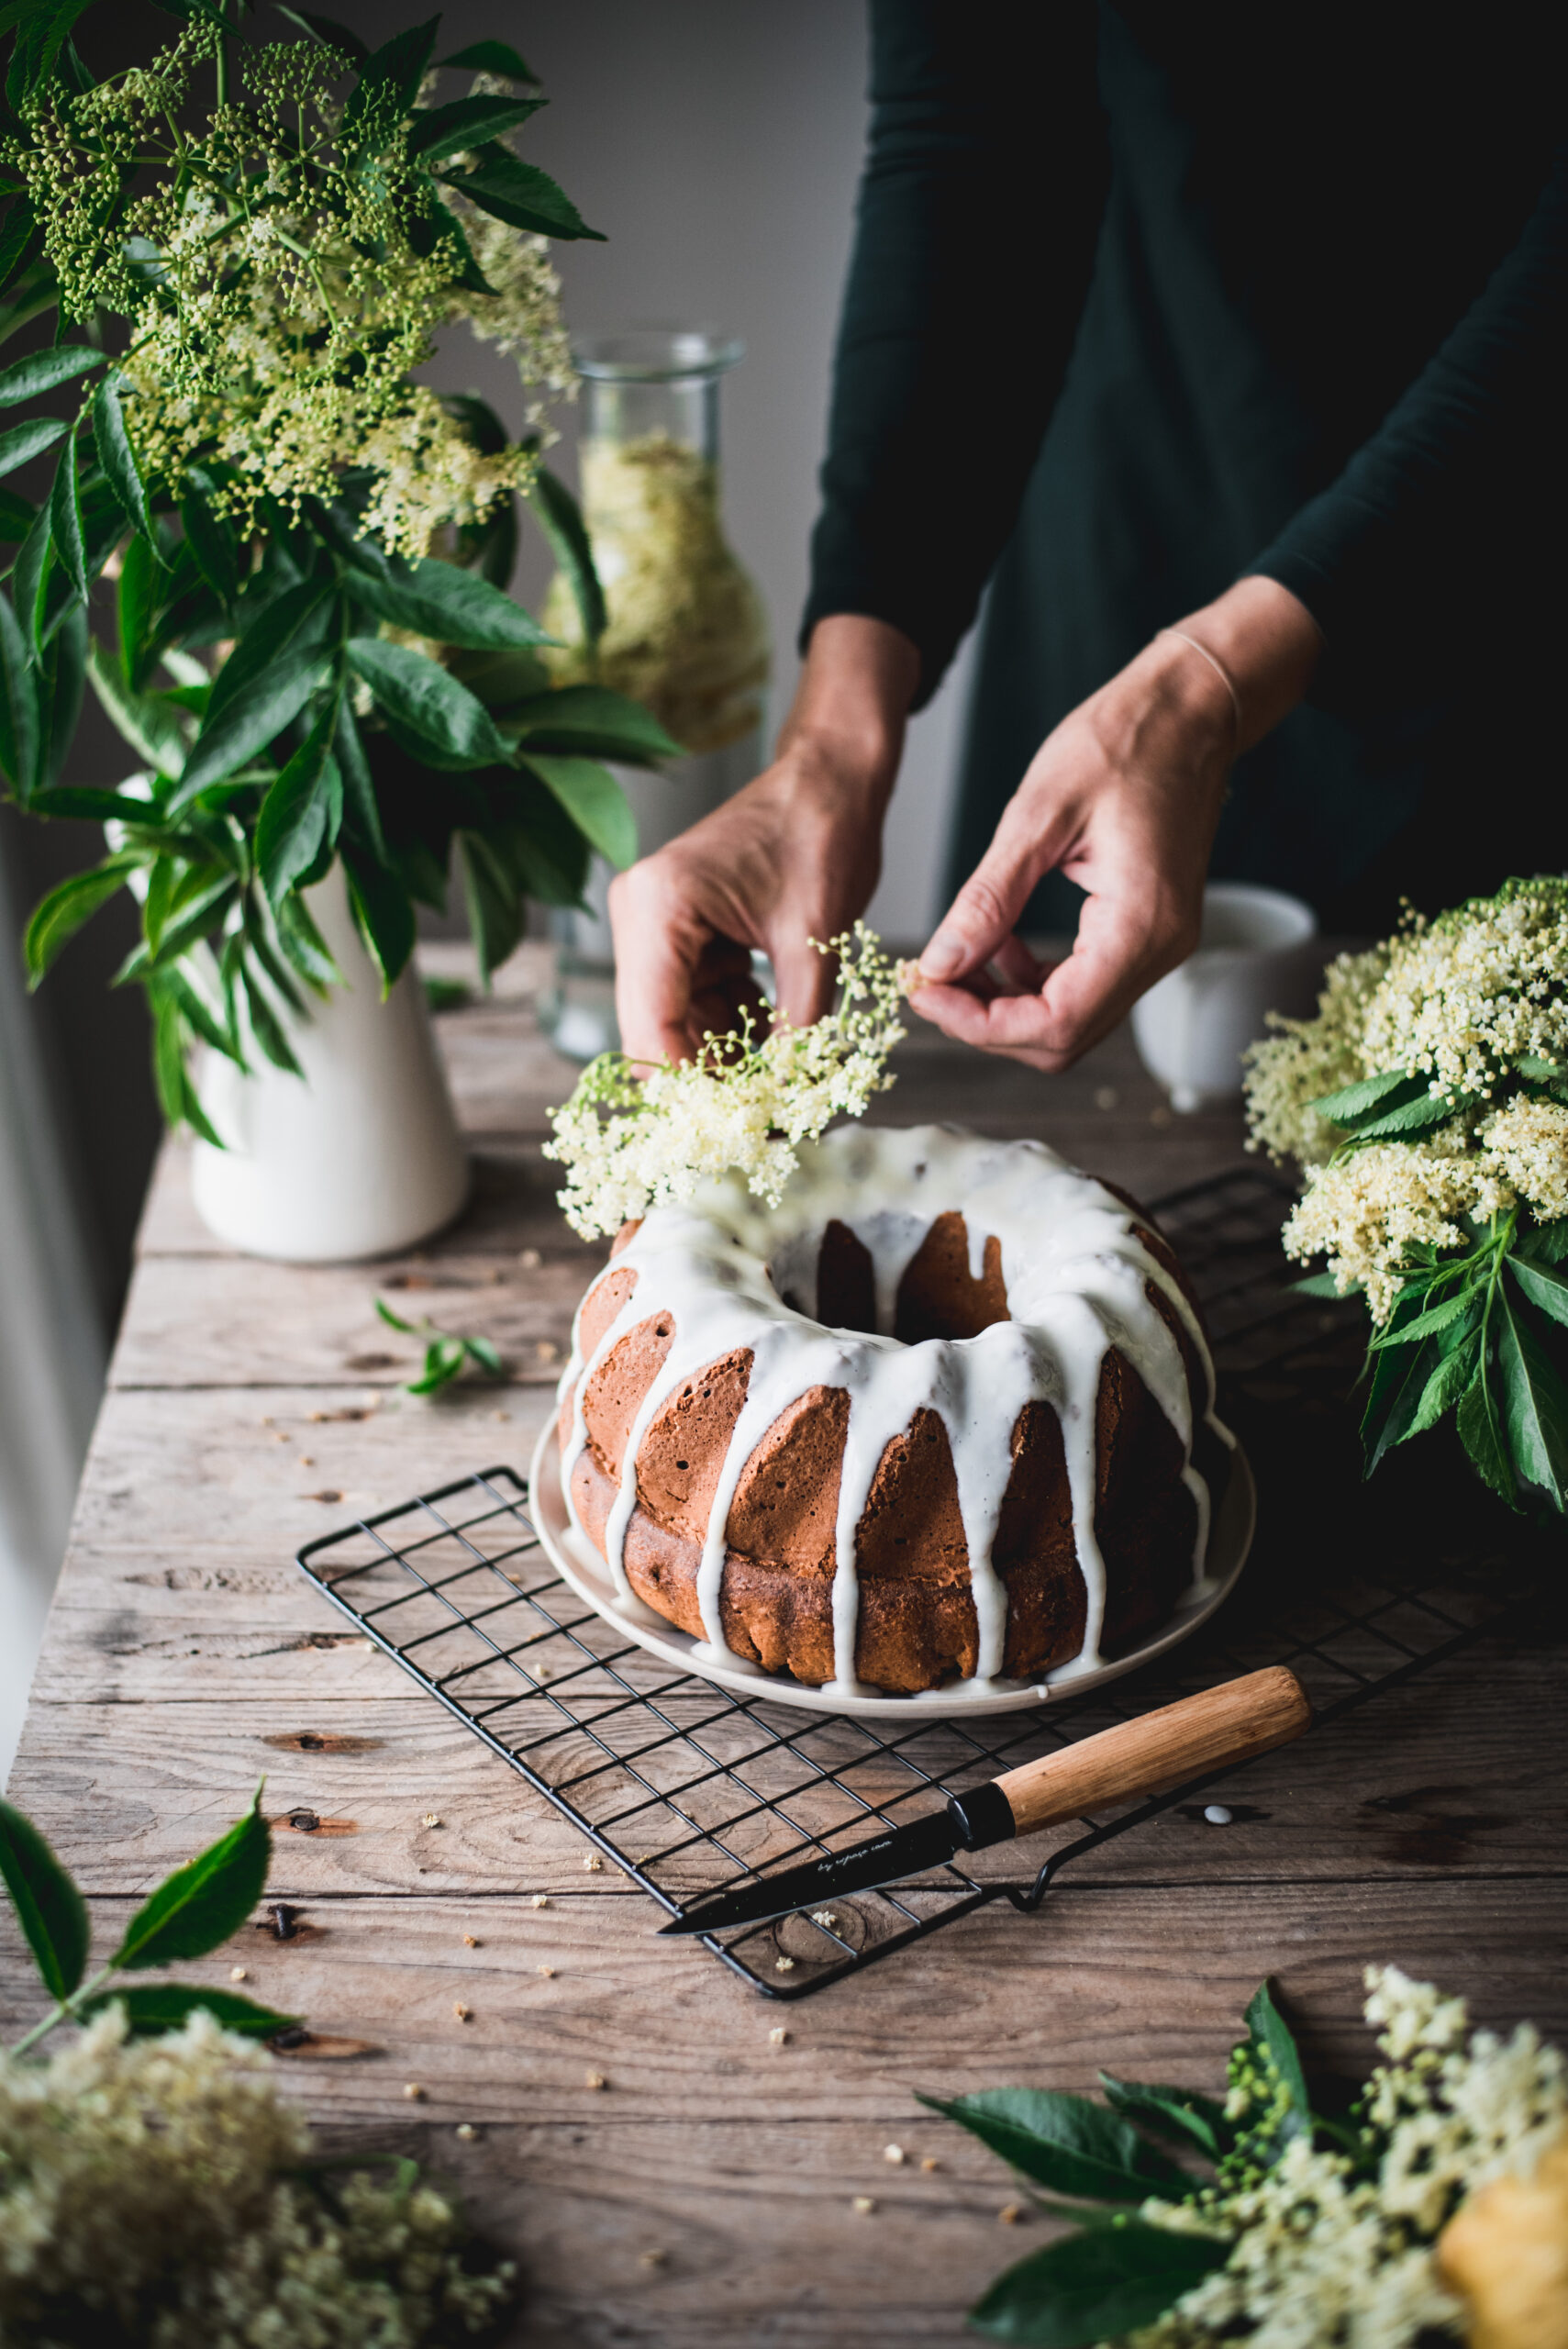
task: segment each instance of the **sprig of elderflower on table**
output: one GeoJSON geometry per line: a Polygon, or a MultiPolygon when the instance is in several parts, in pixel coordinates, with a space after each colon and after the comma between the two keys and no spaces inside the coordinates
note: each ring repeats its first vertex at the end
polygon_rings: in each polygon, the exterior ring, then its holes
{"type": "Polygon", "coordinates": [[[1541,1496],[1561,1513],[1568,1501],[1568,880],[1547,876],[1510,881],[1494,898],[1472,900],[1428,923],[1412,913],[1391,941],[1331,965],[1316,1019],[1271,1020],[1277,1033],[1251,1049],[1247,1084],[1251,1147],[1301,1163],[1304,1194],[1284,1230],[1285,1252],[1302,1261],[1325,1255],[1328,1271],[1302,1286],[1322,1295],[1364,1294],[1374,1329],[1363,1431],[1369,1472],[1392,1447],[1454,1412],[1459,1435],[1479,1474],[1509,1504],[1541,1496]]]}
{"type": "Polygon", "coordinates": [[[1527,2023],[1507,2039],[1469,2029],[1465,2004],[1387,1966],[1367,1969],[1365,2011],[1383,2057],[1345,2119],[1314,2111],[1296,2043],[1265,1984],[1247,2009],[1248,2036],[1231,2053],[1226,2099],[1100,2076],[1107,2102],[1023,2088],[992,2090],[935,2106],[1009,2161],[1031,2187],[1074,2199],[1043,2208],[1083,2227],[1007,2270],[970,2314],[980,2332],[1057,2349],[1124,2341],[1133,2349],[1203,2349],[1210,2343],[1245,2341],[1257,2349],[1410,2349],[1430,2334],[1467,2339],[1474,2349],[1542,2349],[1568,2339],[1568,2065],[1527,2023]],[[1165,2145],[1213,2166],[1209,2179],[1178,2165],[1165,2145]]]}
{"type": "Polygon", "coordinates": [[[834,1011],[803,1030],[779,1019],[763,1033],[747,1013],[738,1032],[706,1036],[695,1060],[647,1068],[617,1052],[603,1053],[585,1070],[569,1102],[550,1113],[553,1140],[544,1152],[567,1167],[567,1182],[558,1198],[569,1223],[585,1239],[613,1232],[654,1207],[689,1200],[705,1179],[739,1171],[753,1195],[776,1207],[798,1162],[797,1144],[818,1137],[837,1115],[862,1116],[873,1094],[892,1086],[886,1060],[905,1032],[898,1017],[906,978],[863,921],[817,949],[838,959],[840,996],[834,1011]]]}
{"type": "Polygon", "coordinates": [[[481,2260],[453,2199],[422,2181],[418,2163],[374,2154],[323,2157],[303,2116],[281,2097],[267,2039],[283,2047],[308,2038],[295,2019],[203,1982],[146,1982],[147,1969],[208,1955],[245,1924],[266,1884],[271,1838],[258,1796],[248,1815],[157,1888],[130,1918],[107,1964],[88,1974],[89,1919],[79,1887],[30,1820],[0,1799],[0,1876],[52,2006],[42,2021],[0,2056],[0,2339],[18,2349],[112,2342],[124,2349],[237,2349],[266,2341],[344,2349],[439,2349],[491,2332],[515,2294],[512,2265],[481,2260]],[[81,2032],[45,2058],[31,2051],[64,2024],[81,2032]]]}

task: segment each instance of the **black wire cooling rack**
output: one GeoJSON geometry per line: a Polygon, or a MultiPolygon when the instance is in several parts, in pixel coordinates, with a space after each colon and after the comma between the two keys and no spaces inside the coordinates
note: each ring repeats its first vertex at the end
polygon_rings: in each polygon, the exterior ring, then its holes
{"type": "MultiPolygon", "coordinates": [[[[464,1478],[305,1545],[297,1563],[333,1603],[670,1913],[751,1874],[841,1846],[931,1807],[931,1800],[1174,1698],[1267,1664],[1287,1664],[1307,1686],[1319,1727],[1471,1641],[1530,1586],[1532,1547],[1430,1436],[1362,1485],[1349,1396],[1366,1340],[1362,1308],[1304,1298],[1289,1289],[1277,1236],[1292,1194],[1267,1172],[1247,1168],[1176,1191],[1153,1207],[1203,1299],[1221,1379],[1221,1408],[1247,1446],[1261,1491],[1254,1555],[1233,1595],[1193,1639],[1158,1664],[1095,1692],[989,1719],[892,1724],[806,1712],[762,1696],[736,1697],[649,1654],[593,1612],[559,1576],[533,1532],[523,1479],[506,1465],[464,1478]]],[[[706,1940],[722,1962],[769,1998],[798,1998],[996,1898],[1033,1911],[1064,1865],[1196,1792],[1195,1783],[1075,1824],[1027,1881],[1017,1881],[1015,1845],[821,1910],[706,1940]]]]}

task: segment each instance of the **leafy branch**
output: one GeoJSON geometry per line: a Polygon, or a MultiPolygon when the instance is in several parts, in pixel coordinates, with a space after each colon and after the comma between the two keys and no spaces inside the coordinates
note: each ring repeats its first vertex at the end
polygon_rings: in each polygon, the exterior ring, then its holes
{"type": "MultiPolygon", "coordinates": [[[[488,95],[419,103],[439,19],[395,36],[374,52],[332,20],[286,9],[306,38],[290,51],[246,47],[222,6],[183,0],[172,13],[223,30],[211,65],[258,74],[264,105],[219,106],[206,145],[176,128],[157,145],[125,80],[95,85],[76,47],[79,0],[54,0],[32,12],[0,6],[0,34],[14,32],[0,156],[0,344],[51,308],[60,313],[56,345],[0,367],[0,409],[86,384],[72,416],[36,415],[0,431],[0,475],[53,453],[53,482],[39,505],[0,485],[0,541],[15,548],[0,605],[0,774],[29,813],[106,827],[108,853],[46,896],[27,926],[26,962],[36,985],[84,922],[124,890],[137,901],[141,937],[117,980],[143,986],[153,1016],[153,1067],[164,1114],[216,1142],[189,1074],[195,1047],[298,1073],[289,1030],[340,977],[310,913],[306,894],[340,864],[358,932],[388,989],[410,961],[417,903],[441,907],[455,868],[484,982],[522,936],[526,900],[579,905],[594,851],[622,865],[636,854],[635,824],[606,760],[647,768],[679,750],[643,708],[595,685],[554,688],[537,651],[552,640],[506,592],[517,534],[517,485],[561,557],[590,642],[604,628],[604,602],[573,499],[482,401],[425,394],[409,377],[447,314],[510,333],[508,297],[478,267],[475,221],[497,223],[504,254],[520,250],[517,229],[564,239],[595,236],[555,184],[504,144],[543,101],[488,95]],[[273,485],[225,453],[273,379],[164,384],[150,369],[170,333],[181,355],[228,343],[215,329],[233,314],[249,333],[261,317],[305,416],[325,401],[314,467],[273,485]],[[395,514],[374,450],[384,411],[427,435],[427,473],[450,472],[452,516],[440,556],[396,542],[436,523],[395,514]],[[82,789],[63,777],[89,685],[134,755],[138,769],[115,791],[82,789]],[[300,333],[256,254],[296,252],[322,303],[319,330],[300,333]],[[86,278],[71,230],[81,187],[61,157],[93,186],[98,273],[86,278]],[[198,183],[215,215],[198,273],[180,241],[198,183]],[[284,86],[322,90],[347,85],[307,139],[306,108],[273,103],[284,86]],[[95,338],[115,315],[129,320],[129,347],[113,358],[95,338]],[[173,415],[199,419],[196,441],[170,441],[173,415]],[[66,340],[66,321],[92,312],[95,340],[66,340]],[[311,228],[295,234],[274,176],[311,228]]],[[[483,41],[439,62],[535,86],[527,63],[504,42],[483,41]]]]}
{"type": "Polygon", "coordinates": [[[427,1318],[414,1323],[398,1316],[379,1296],[373,1300],[378,1316],[392,1329],[422,1341],[427,1348],[421,1375],[406,1384],[406,1392],[419,1395],[433,1393],[450,1384],[470,1364],[490,1379],[502,1380],[506,1375],[504,1362],[493,1342],[482,1337],[443,1331],[427,1318]]]}
{"type": "Polygon", "coordinates": [[[230,1991],[174,1983],[117,1985],[117,1976],[211,1954],[242,1926],[264,1888],[270,1860],[270,1828],[261,1815],[260,1787],[250,1811],[212,1845],[167,1878],[132,1916],[115,1952],[98,1970],[87,1976],[90,1932],[86,1906],[79,1888],[39,1831],[17,1808],[0,1798],[0,1875],[53,2008],[9,2053],[20,2055],[65,2021],[87,2021],[115,2000],[124,2005],[131,2036],[150,2037],[179,2029],[195,2009],[206,2009],[225,2030],[264,2040],[299,2021],[230,1991]]]}

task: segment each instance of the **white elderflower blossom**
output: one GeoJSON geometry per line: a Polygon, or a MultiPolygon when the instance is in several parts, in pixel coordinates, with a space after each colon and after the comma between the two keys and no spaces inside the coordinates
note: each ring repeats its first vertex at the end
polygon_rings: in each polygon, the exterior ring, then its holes
{"type": "Polygon", "coordinates": [[[585,1071],[570,1102],[550,1115],[554,1140],[544,1148],[569,1171],[559,1202],[569,1222],[585,1238],[614,1231],[654,1207],[690,1199],[706,1178],[735,1170],[743,1174],[752,1194],[775,1207],[797,1163],[796,1144],[819,1136],[837,1115],[862,1116],[873,1095],[893,1084],[884,1063],[904,1033],[897,1013],[905,990],[902,974],[881,952],[876,935],[859,923],[819,951],[838,956],[842,1000],[835,1012],[801,1030],[781,1021],[755,1041],[750,1019],[740,1034],[706,1038],[698,1058],[684,1064],[662,1063],[639,1079],[621,1054],[604,1054],[585,1071]]]}
{"type": "Polygon", "coordinates": [[[128,2040],[124,2007],[115,2004],[45,2065],[0,2055],[0,2337],[16,2342],[101,2339],[162,2349],[250,2349],[287,2341],[329,2349],[414,2349],[429,2339],[484,2330],[511,2296],[512,2268],[468,2269],[458,2213],[438,2192],[336,2172],[329,2193],[312,2182],[308,2127],[279,2097],[272,2057],[197,2010],[174,2035],[128,2040]]]}
{"type": "Polygon", "coordinates": [[[1330,966],[1315,1019],[1270,1020],[1274,1032],[1247,1053],[1248,1146],[1301,1163],[1305,1194],[1284,1230],[1286,1253],[1305,1262],[1321,1252],[1341,1294],[1362,1286],[1375,1324],[1387,1322],[1415,1248],[1457,1251],[1473,1242],[1462,1219],[1481,1224],[1520,1209],[1542,1224],[1568,1217],[1568,1104],[1552,1094],[1568,1070],[1568,880],[1549,876],[1510,883],[1492,899],[1473,901],[1429,923],[1410,914],[1395,938],[1362,956],[1341,957],[1330,966]],[[1451,1116],[1419,1132],[1363,1141],[1331,1122],[1312,1103],[1362,1079],[1400,1074],[1423,1080],[1451,1116]]]}
{"type": "Polygon", "coordinates": [[[410,377],[432,357],[440,327],[461,321],[515,358],[526,394],[525,429],[541,441],[547,405],[575,388],[546,240],[506,227],[443,184],[446,226],[396,125],[391,126],[373,175],[339,150],[345,60],[328,46],[288,40],[240,51],[244,102],[218,106],[203,130],[169,136],[217,40],[215,28],[195,22],[148,69],[132,71],[78,96],[53,85],[5,159],[23,180],[60,282],[62,316],[83,320],[105,309],[129,318],[128,426],[144,472],[177,490],[193,462],[212,467],[211,499],[248,531],[264,497],[297,515],[306,498],[334,498],[346,468],[370,475],[366,521],[392,551],[417,558],[441,529],[473,523],[533,479],[537,452],[517,444],[482,454],[462,417],[410,377]],[[118,214],[122,174],[158,161],[169,167],[118,214]],[[461,284],[462,237],[492,293],[461,284]]]}
{"type": "Polygon", "coordinates": [[[1201,2190],[1187,2204],[1145,2203],[1141,2215],[1156,2225],[1231,2238],[1228,2262],[1181,2298],[1162,2320],[1128,2336],[1127,2349],[1201,2349],[1214,2342],[1244,2340],[1253,2349],[1411,2349],[1424,2332],[1457,2336],[1466,2330],[1466,2307],[1447,2287],[1440,2266],[1441,2232],[1466,2199],[1498,2177],[1529,2177],[1568,2129],[1568,2084],[1562,2057],[1523,2025],[1506,2042],[1482,2031],[1468,2038],[1465,2005],[1388,1966],[1367,1970],[1366,2020],[1378,2025],[1384,2063],[1372,2076],[1363,2107],[1368,2158],[1320,2148],[1305,2133],[1293,2140],[1272,2167],[1250,2170],[1240,2182],[1201,2190]]]}

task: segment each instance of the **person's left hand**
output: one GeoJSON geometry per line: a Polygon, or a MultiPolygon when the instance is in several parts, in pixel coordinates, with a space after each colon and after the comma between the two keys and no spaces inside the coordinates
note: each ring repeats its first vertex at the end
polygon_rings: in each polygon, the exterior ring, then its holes
{"type": "Polygon", "coordinates": [[[1107,685],[1067,717],[1041,746],[1003,817],[990,848],[925,949],[910,1008],[951,1036],[1051,1073],[1067,1066],[1122,1019],[1139,996],[1195,948],[1200,934],[1205,875],[1232,757],[1267,732],[1307,689],[1321,643],[1315,624],[1297,598],[1271,579],[1250,577],[1181,627],[1213,652],[1238,688],[1240,718],[1221,673],[1179,636],[1161,635],[1107,685]],[[1039,879],[1055,868],[1087,891],[1072,954],[1056,965],[1040,963],[1013,929],[1039,879]]]}

